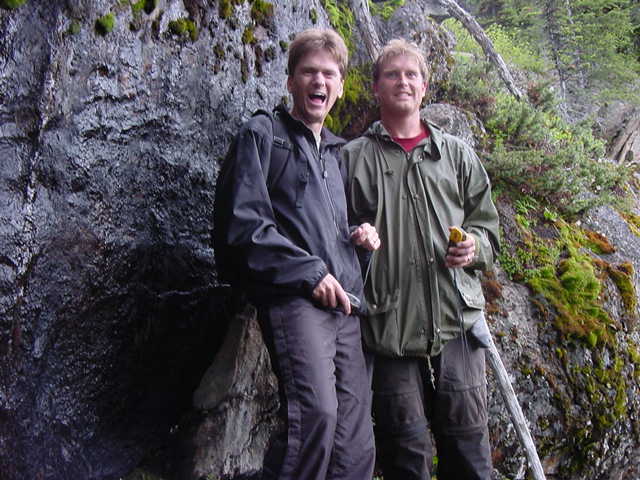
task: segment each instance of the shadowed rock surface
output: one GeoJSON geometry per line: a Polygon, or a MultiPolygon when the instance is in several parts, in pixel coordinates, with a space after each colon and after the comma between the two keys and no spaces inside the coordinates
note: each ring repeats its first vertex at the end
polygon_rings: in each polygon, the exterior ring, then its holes
{"type": "MultiPolygon", "coordinates": [[[[137,470],[164,478],[257,478],[270,433],[278,427],[275,383],[251,308],[233,303],[226,288],[217,284],[211,240],[214,186],[219,164],[239,124],[255,109],[272,107],[286,97],[285,50],[294,33],[312,25],[329,25],[320,1],[274,2],[273,11],[253,11],[250,3],[163,0],[135,3],[98,0],[31,2],[15,10],[0,9],[0,282],[0,476],[1,480],[119,479],[137,470]],[[113,31],[100,35],[95,22],[111,12],[114,17],[113,31]]],[[[484,282],[493,304],[490,323],[551,479],[638,479],[639,400],[637,367],[620,353],[640,343],[636,327],[612,284],[606,305],[619,322],[618,350],[589,349],[576,342],[565,344],[553,327],[551,311],[524,286],[511,282],[499,269],[495,282],[484,282]],[[593,403],[592,385],[575,370],[608,371],[615,368],[626,379],[624,415],[606,428],[591,425],[608,402],[593,403]],[[580,469],[574,461],[577,452],[586,452],[580,469]]],[[[384,40],[403,33],[419,42],[435,66],[434,84],[448,77],[447,36],[421,15],[422,4],[409,1],[385,23],[377,19],[384,40]]],[[[491,427],[497,478],[523,478],[523,457],[498,393],[490,382],[491,427]]],[[[604,232],[619,250],[604,260],[617,265],[630,260],[638,270],[638,239],[615,210],[599,209],[589,216],[589,228],[604,232]]],[[[441,104],[426,107],[435,122],[472,143],[479,124],[465,113],[441,104]]],[[[499,205],[506,234],[516,232],[513,207],[499,205]]],[[[620,395],[620,384],[611,384],[606,395],[620,395]]]]}

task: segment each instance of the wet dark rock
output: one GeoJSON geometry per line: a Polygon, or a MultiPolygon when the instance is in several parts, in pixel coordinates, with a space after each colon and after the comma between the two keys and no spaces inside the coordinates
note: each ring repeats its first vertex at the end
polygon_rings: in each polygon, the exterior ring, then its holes
{"type": "MultiPolygon", "coordinates": [[[[275,106],[286,93],[284,57],[271,58],[261,66],[262,77],[255,77],[255,50],[239,41],[242,32],[218,17],[215,6],[159,0],[154,11],[134,13],[127,2],[31,2],[13,11],[0,10],[0,195],[4,217],[0,225],[0,471],[3,480],[119,478],[134,468],[146,454],[169,444],[182,416],[191,410],[192,394],[224,339],[229,322],[227,294],[217,285],[211,240],[213,197],[217,166],[240,122],[255,108],[275,106]],[[168,31],[169,21],[191,16],[200,32],[196,41],[177,37],[168,31]],[[113,31],[102,36],[93,31],[96,19],[110,12],[116,17],[113,31]],[[249,59],[249,77],[242,83],[234,51],[249,59]],[[215,45],[219,43],[230,59],[215,73],[215,45]],[[73,22],[79,23],[79,31],[69,31],[73,22]]],[[[304,25],[284,6],[278,13],[285,22],[274,25],[261,38],[262,49],[274,46],[304,25]]],[[[249,23],[249,5],[236,6],[233,16],[238,22],[249,23]]]]}
{"type": "MultiPolygon", "coordinates": [[[[73,2],[30,2],[15,10],[0,10],[0,199],[3,215],[0,224],[0,476],[1,480],[119,479],[136,470],[165,478],[257,479],[268,436],[279,427],[275,383],[252,309],[231,299],[228,289],[217,283],[211,240],[214,185],[219,165],[238,126],[256,108],[271,108],[287,95],[283,48],[295,32],[311,26],[311,10],[316,11],[318,26],[328,25],[327,15],[318,2],[274,2],[276,20],[254,25],[248,1],[232,7],[231,17],[220,18],[218,2],[158,0],[156,8],[134,12],[126,2],[81,0],[73,2]],[[195,22],[196,39],[170,32],[169,22],[185,18],[195,22]],[[114,30],[101,36],[95,33],[96,19],[113,12],[114,30]],[[241,42],[245,26],[255,26],[256,46],[241,42]]],[[[550,476],[571,479],[638,478],[638,380],[630,364],[622,370],[628,378],[626,417],[595,440],[600,451],[587,448],[583,471],[567,472],[566,465],[576,450],[575,438],[567,437],[566,419],[591,418],[584,387],[571,378],[555,353],[559,337],[542,302],[498,270],[490,324],[550,476]]],[[[434,67],[433,88],[448,75],[447,36],[426,18],[420,3],[408,0],[384,26],[384,40],[399,34],[414,39],[426,50],[434,67]]],[[[496,387],[490,377],[491,431],[496,477],[523,478],[524,458],[496,387]]],[[[618,249],[609,262],[631,261],[638,272],[638,240],[615,211],[604,209],[592,212],[587,224],[608,236],[618,249]]],[[[427,111],[443,128],[472,142],[479,125],[464,112],[437,104],[427,111]]],[[[597,355],[580,345],[566,349],[571,366],[592,368],[597,355]]],[[[512,207],[500,206],[506,235],[518,233],[512,207]]],[[[640,342],[636,328],[616,334],[622,349],[640,342]]],[[[621,312],[621,302],[610,285],[610,310],[621,312]]],[[[612,357],[602,352],[604,365],[611,366],[612,357]]]]}

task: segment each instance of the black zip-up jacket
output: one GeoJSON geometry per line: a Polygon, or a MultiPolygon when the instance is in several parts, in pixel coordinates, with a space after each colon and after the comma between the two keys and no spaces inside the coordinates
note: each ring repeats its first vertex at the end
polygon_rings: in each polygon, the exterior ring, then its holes
{"type": "Polygon", "coordinates": [[[327,273],[331,273],[347,291],[362,299],[362,279],[355,249],[350,241],[345,192],[346,171],[341,171],[339,151],[345,141],[323,127],[319,152],[312,132],[302,123],[292,118],[284,108],[278,106],[272,117],[267,113],[255,115],[241,127],[225,159],[217,181],[214,214],[214,245],[217,267],[222,279],[245,291],[251,300],[258,305],[271,303],[279,297],[296,296],[310,298],[315,287],[327,273]]]}

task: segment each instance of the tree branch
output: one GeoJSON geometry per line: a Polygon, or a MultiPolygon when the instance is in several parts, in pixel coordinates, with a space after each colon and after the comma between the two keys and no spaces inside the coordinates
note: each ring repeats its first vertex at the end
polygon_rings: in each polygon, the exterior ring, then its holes
{"type": "Polygon", "coordinates": [[[496,67],[499,75],[512,95],[519,100],[524,99],[524,95],[517,86],[503,59],[495,50],[491,41],[482,28],[474,18],[453,0],[434,0],[448,10],[451,16],[460,21],[482,48],[488,60],[492,62],[496,67]]]}

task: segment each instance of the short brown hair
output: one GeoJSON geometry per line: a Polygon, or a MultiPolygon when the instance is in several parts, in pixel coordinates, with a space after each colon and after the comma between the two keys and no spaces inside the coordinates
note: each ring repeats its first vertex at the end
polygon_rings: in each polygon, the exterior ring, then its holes
{"type": "Polygon", "coordinates": [[[344,41],[338,33],[330,29],[318,29],[312,28],[303,31],[297,35],[289,47],[288,56],[288,75],[293,76],[296,66],[305,55],[313,51],[322,50],[328,51],[332,56],[338,65],[341,76],[344,79],[348,61],[348,52],[344,41]]]}
{"type": "Polygon", "coordinates": [[[430,72],[423,54],[417,45],[402,38],[390,40],[383,48],[374,63],[373,70],[373,80],[375,84],[380,76],[384,63],[392,58],[401,55],[406,55],[414,57],[417,60],[420,71],[425,81],[429,81],[430,72]]]}

